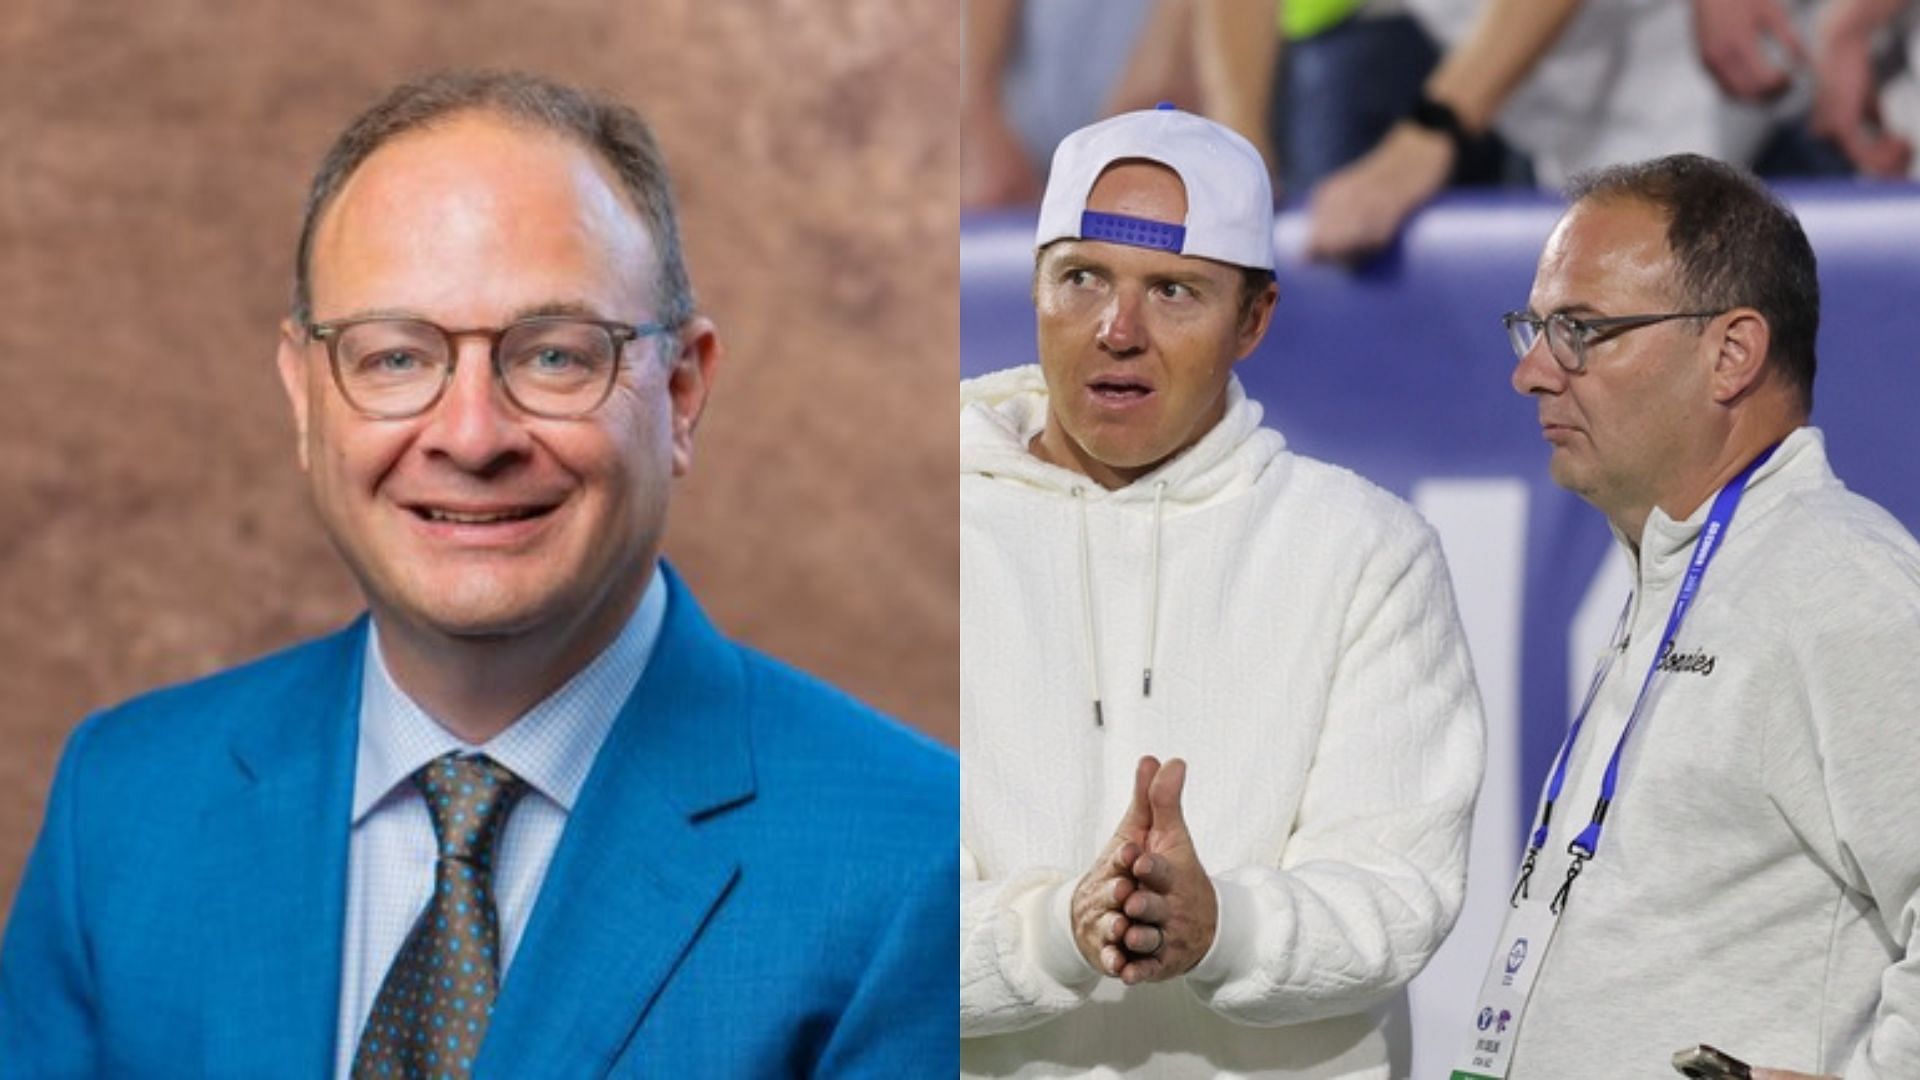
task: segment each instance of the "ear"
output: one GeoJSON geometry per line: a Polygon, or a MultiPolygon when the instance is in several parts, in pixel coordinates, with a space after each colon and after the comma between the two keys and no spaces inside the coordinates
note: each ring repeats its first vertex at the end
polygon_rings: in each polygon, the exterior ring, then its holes
{"type": "Polygon", "coordinates": [[[1235,361],[1243,360],[1254,351],[1263,339],[1269,327],[1279,294],[1277,283],[1269,283],[1240,320],[1237,337],[1235,361]]]}
{"type": "Polygon", "coordinates": [[[309,369],[307,335],[290,320],[282,320],[276,360],[283,389],[287,396],[292,409],[296,426],[298,459],[303,472],[310,469],[308,437],[310,421],[309,369]]]}
{"type": "Polygon", "coordinates": [[[704,316],[693,316],[678,333],[678,351],[672,360],[668,381],[672,418],[672,473],[676,478],[687,475],[692,466],[694,433],[703,412],[712,386],[715,370],[724,352],[714,324],[704,316]]]}
{"type": "Polygon", "coordinates": [[[1740,306],[1724,313],[1714,321],[1724,324],[1720,333],[1705,335],[1705,340],[1716,349],[1710,383],[1714,401],[1719,404],[1727,404],[1743,396],[1758,384],[1764,371],[1771,341],[1770,328],[1764,316],[1755,309],[1740,306]]]}

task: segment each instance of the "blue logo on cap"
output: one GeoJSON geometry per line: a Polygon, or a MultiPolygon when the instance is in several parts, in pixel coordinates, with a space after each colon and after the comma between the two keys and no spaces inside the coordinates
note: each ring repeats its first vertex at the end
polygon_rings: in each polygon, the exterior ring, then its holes
{"type": "Polygon", "coordinates": [[[1090,211],[1083,211],[1080,226],[1081,239],[1105,241],[1178,253],[1182,252],[1186,230],[1184,226],[1124,215],[1090,211]]]}

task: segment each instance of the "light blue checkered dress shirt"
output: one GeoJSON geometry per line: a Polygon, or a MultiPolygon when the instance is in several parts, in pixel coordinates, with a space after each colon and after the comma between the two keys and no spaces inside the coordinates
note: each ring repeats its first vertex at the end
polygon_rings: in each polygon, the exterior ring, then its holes
{"type": "Polygon", "coordinates": [[[396,686],[380,655],[377,632],[369,632],[363,682],[350,844],[335,1075],[348,1076],[358,1038],[391,963],[431,894],[438,847],[423,797],[408,779],[420,766],[452,750],[483,752],[530,786],[508,819],[495,858],[495,887],[499,916],[502,985],[577,795],[616,716],[636,686],[656,643],[667,605],[664,576],[656,567],[647,591],[620,636],[576,676],[483,746],[469,746],[444,729],[396,686]]]}

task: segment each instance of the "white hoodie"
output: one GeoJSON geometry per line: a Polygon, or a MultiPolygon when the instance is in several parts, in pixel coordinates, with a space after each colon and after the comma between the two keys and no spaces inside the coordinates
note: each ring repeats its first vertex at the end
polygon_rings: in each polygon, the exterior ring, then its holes
{"type": "Polygon", "coordinates": [[[1407,1075],[1404,988],[1449,931],[1462,900],[1471,810],[1484,764],[1482,715],[1442,556],[1431,530],[1402,502],[1350,473],[1291,453],[1234,380],[1226,417],[1194,446],[1132,485],[1110,492],[1027,451],[1047,416],[1040,370],[1028,366],[961,384],[962,804],[961,1028],[963,1073],[976,1076],[1379,1077],[1407,1075]],[[1096,974],[1071,941],[1065,902],[1123,815],[1140,755],[1187,758],[1186,817],[1219,896],[1220,922],[1213,949],[1185,979],[1130,988],[1096,974]]]}

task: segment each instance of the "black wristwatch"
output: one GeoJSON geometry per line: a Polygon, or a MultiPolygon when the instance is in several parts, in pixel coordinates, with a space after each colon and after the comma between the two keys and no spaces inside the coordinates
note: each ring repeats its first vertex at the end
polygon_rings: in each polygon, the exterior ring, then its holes
{"type": "Polygon", "coordinates": [[[1458,115],[1452,107],[1434,100],[1423,91],[1405,119],[1422,129],[1446,135],[1453,144],[1456,163],[1465,157],[1472,136],[1467,132],[1458,115]]]}

